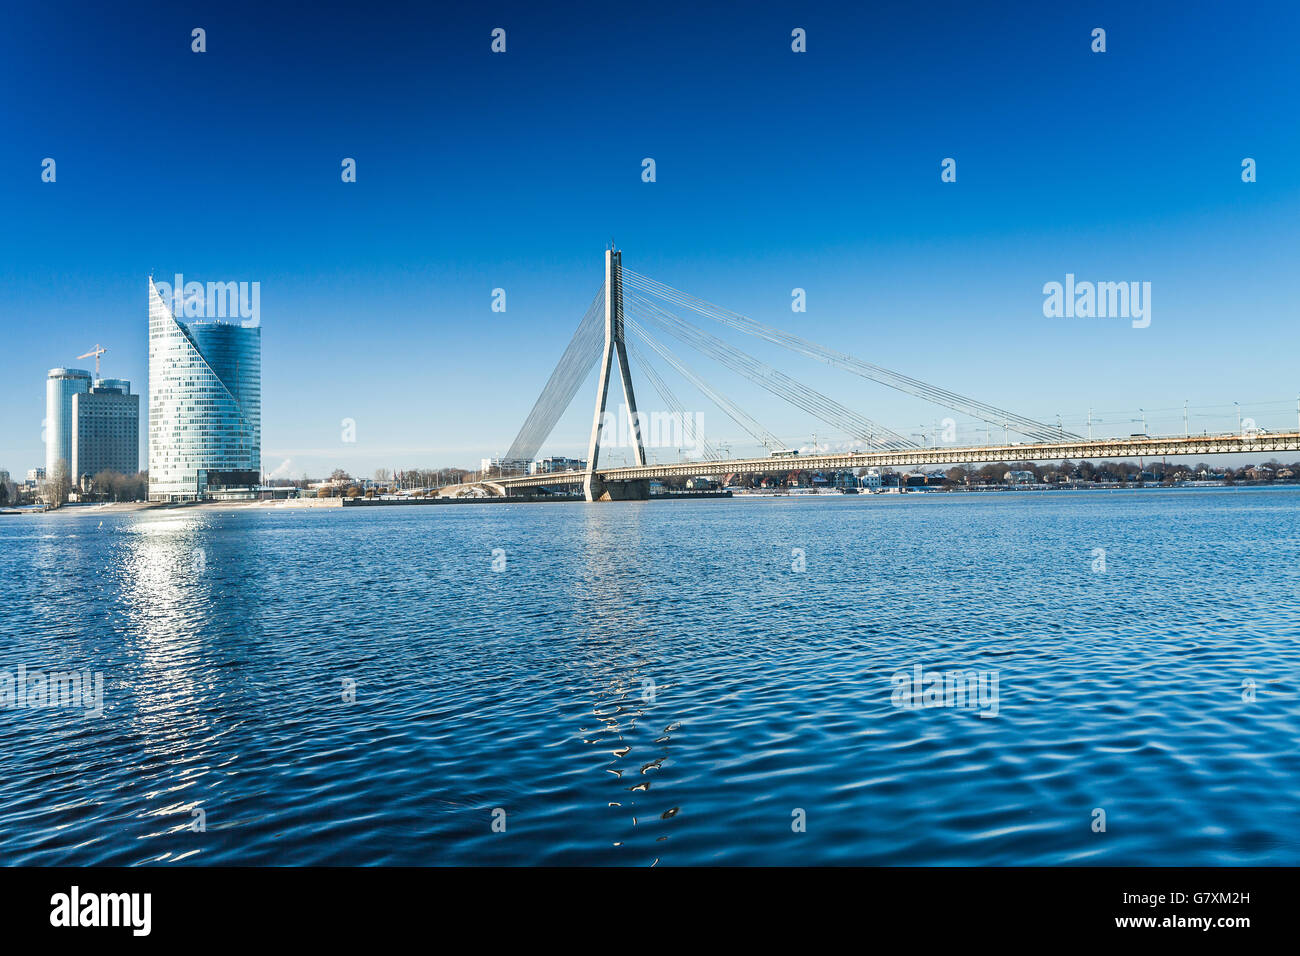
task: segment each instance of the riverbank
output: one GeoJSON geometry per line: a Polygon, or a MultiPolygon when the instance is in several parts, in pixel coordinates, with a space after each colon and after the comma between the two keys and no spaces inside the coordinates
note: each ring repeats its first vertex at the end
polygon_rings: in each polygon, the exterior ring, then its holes
{"type": "MultiPolygon", "coordinates": [[[[184,511],[223,512],[272,511],[276,512],[348,508],[376,509],[487,504],[526,504],[550,502],[583,502],[579,496],[553,495],[549,496],[487,497],[313,498],[175,503],[133,502],[69,504],[57,509],[25,508],[0,511],[0,516],[45,515],[69,515],[96,516],[148,511],[184,511]]],[[[1018,496],[1054,493],[1123,492],[1172,492],[1279,489],[1300,487],[1297,483],[1257,483],[1228,485],[1208,482],[1190,482],[1170,485],[1099,484],[1086,486],[1030,486],[951,488],[917,488],[871,492],[863,491],[846,493],[824,489],[792,489],[787,491],[722,489],[707,491],[685,491],[651,495],[649,500],[722,499],[863,500],[968,495],[985,496],[1003,494],[1018,496]]]]}
{"type": "Polygon", "coordinates": [[[148,510],[159,507],[157,503],[138,501],[134,502],[99,502],[82,504],[78,503],[67,504],[57,509],[32,506],[0,510],[0,516],[12,516],[54,514],[96,514],[119,513],[148,510]]]}

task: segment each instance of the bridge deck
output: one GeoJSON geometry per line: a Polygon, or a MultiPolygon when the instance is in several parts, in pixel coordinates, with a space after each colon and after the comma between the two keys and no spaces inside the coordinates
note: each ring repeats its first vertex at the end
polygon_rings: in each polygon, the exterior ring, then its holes
{"type": "MultiPolygon", "coordinates": [[[[1041,461],[1234,454],[1266,454],[1300,451],[1300,432],[1248,434],[1233,434],[1088,440],[939,448],[919,448],[890,451],[842,453],[776,458],[754,458],[713,461],[696,461],[603,469],[597,473],[605,482],[676,476],[718,476],[731,473],[768,474],[804,470],[824,470],[996,462],[1041,461]]],[[[487,482],[503,488],[551,487],[581,484],[587,472],[573,472],[494,478],[487,482]]]]}

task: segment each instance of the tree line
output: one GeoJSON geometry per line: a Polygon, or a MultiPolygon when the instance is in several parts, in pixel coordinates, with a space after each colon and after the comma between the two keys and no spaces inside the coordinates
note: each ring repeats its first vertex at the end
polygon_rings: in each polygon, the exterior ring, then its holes
{"type": "Polygon", "coordinates": [[[80,501],[117,502],[142,501],[148,499],[148,472],[144,471],[129,475],[110,470],[104,470],[78,485],[73,484],[66,461],[60,458],[46,476],[37,483],[34,489],[29,489],[10,480],[7,472],[0,471],[0,506],[44,505],[50,508],[59,508],[68,502],[75,491],[80,501]]]}

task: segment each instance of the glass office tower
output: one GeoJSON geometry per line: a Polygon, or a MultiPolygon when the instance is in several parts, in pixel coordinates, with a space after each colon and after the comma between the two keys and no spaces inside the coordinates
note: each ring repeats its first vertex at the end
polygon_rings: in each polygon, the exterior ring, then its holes
{"type": "Polygon", "coordinates": [[[255,325],[219,320],[180,321],[149,278],[149,495],[151,500],[194,500],[220,487],[226,494],[241,487],[250,492],[260,479],[260,328],[255,325]]]}
{"type": "Polygon", "coordinates": [[[89,392],[92,384],[91,375],[87,370],[56,368],[49,370],[47,380],[45,439],[46,443],[46,457],[45,472],[48,477],[55,473],[55,464],[61,460],[65,463],[71,478],[72,442],[72,395],[89,392]]]}

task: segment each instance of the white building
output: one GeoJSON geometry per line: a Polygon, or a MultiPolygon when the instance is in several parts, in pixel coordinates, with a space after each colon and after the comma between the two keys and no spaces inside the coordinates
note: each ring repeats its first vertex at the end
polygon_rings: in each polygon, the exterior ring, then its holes
{"type": "Polygon", "coordinates": [[[62,461],[68,469],[67,476],[74,479],[71,469],[73,421],[73,396],[90,390],[92,383],[90,372],[78,369],[56,368],[49,370],[46,385],[46,420],[45,425],[46,447],[45,475],[53,475],[57,462],[62,461]]]}
{"type": "Polygon", "coordinates": [[[548,457],[530,463],[529,474],[551,474],[572,471],[585,471],[588,463],[584,460],[561,457],[548,457]]]}
{"type": "Polygon", "coordinates": [[[499,476],[515,476],[531,474],[530,470],[533,463],[530,459],[514,459],[495,457],[481,459],[480,471],[485,475],[489,474],[499,476]]]}

